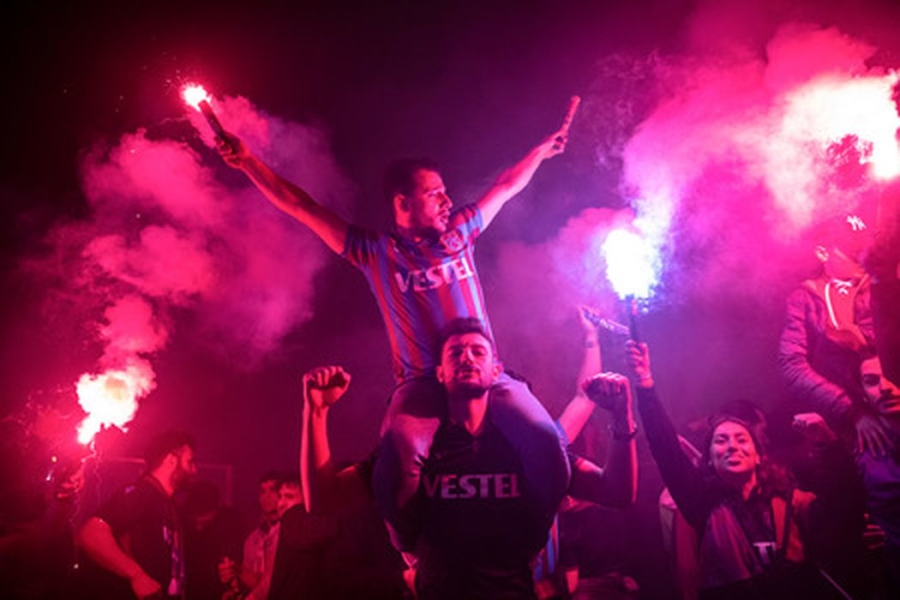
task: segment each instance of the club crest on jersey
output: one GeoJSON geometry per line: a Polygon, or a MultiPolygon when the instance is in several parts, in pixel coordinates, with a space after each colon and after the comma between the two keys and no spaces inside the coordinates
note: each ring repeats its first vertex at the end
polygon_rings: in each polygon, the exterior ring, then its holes
{"type": "Polygon", "coordinates": [[[445,233],[439,238],[439,242],[448,253],[454,253],[459,251],[464,247],[465,241],[458,229],[454,229],[445,233]]]}

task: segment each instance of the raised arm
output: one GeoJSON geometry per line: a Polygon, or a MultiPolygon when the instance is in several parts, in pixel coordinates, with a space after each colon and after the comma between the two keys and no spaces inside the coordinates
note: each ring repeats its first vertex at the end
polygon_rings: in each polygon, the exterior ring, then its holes
{"type": "Polygon", "coordinates": [[[134,593],[137,598],[148,598],[161,591],[161,585],[149,576],[133,558],[123,550],[117,541],[110,526],[100,518],[92,517],[85,522],[78,534],[77,543],[93,561],[103,568],[120,577],[128,580],[134,593]]]}
{"type": "Polygon", "coordinates": [[[580,306],[578,312],[583,344],[582,362],[580,367],[574,396],[558,418],[557,422],[564,432],[569,443],[573,442],[580,434],[591,415],[596,405],[584,393],[582,383],[590,379],[593,375],[602,371],[602,361],[597,328],[588,317],[588,313],[593,314],[593,310],[585,306],[580,306]]]}
{"type": "Polygon", "coordinates": [[[611,507],[622,508],[632,505],[636,501],[637,485],[637,462],[635,438],[637,431],[633,417],[631,392],[627,377],[614,373],[600,373],[584,383],[585,394],[594,402],[611,413],[612,419],[610,430],[611,437],[605,465],[602,469],[587,460],[577,459],[574,464],[570,494],[575,497],[611,507]]]}
{"type": "Polygon", "coordinates": [[[708,490],[704,487],[702,475],[691,459],[683,450],[676,431],[656,392],[655,385],[650,368],[649,351],[646,344],[628,341],[626,352],[633,382],[637,393],[638,405],[646,438],[663,480],[682,513],[692,526],[698,527],[706,517],[711,500],[708,490]]]}
{"type": "Polygon", "coordinates": [[[571,107],[562,127],[533,148],[517,163],[500,174],[491,187],[476,203],[482,214],[484,228],[488,226],[506,202],[513,198],[527,186],[536,171],[543,161],[563,152],[567,141],[569,126],[573,109],[571,107]]]}
{"type": "Polygon", "coordinates": [[[217,148],[224,161],[230,166],[243,171],[272,204],[308,227],[335,253],[340,254],[344,251],[348,228],[347,222],[334,212],[318,203],[305,191],[296,185],[280,176],[248,149],[241,139],[231,134],[227,134],[227,140],[217,139],[217,148]]]}
{"type": "Polygon", "coordinates": [[[346,392],[351,380],[350,375],[337,365],[313,369],[303,376],[303,395],[304,399],[300,455],[300,471],[305,507],[309,513],[329,513],[353,504],[365,502],[369,498],[365,483],[354,466],[337,473],[332,460],[327,431],[327,418],[330,408],[346,392]]]}

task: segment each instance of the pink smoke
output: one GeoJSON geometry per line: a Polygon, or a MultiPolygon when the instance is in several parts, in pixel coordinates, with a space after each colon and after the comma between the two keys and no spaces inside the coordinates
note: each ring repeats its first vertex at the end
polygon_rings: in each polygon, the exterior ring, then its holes
{"type": "MultiPolygon", "coordinates": [[[[661,281],[656,302],[725,307],[755,302],[773,323],[790,287],[797,284],[814,262],[807,235],[810,225],[837,213],[867,206],[877,197],[883,178],[895,175],[900,164],[894,134],[900,125],[890,92],[898,76],[888,68],[873,66],[877,45],[839,28],[815,26],[815,15],[801,23],[791,21],[820,6],[701,2],[678,53],[604,57],[571,136],[593,135],[598,171],[619,175],[619,199],[604,198],[604,189],[596,190],[595,206],[632,204],[634,213],[589,208],[571,219],[565,229],[540,244],[502,244],[487,300],[501,348],[517,364],[546,364],[560,346],[551,333],[562,326],[571,340],[573,324],[565,322],[566,309],[576,300],[599,306],[615,319],[622,311],[606,279],[601,247],[609,231],[619,226],[634,227],[660,258],[661,281]]],[[[877,32],[897,21],[869,19],[868,31],[877,32]]],[[[867,20],[854,8],[853,26],[867,20]]],[[[825,22],[841,23],[845,15],[829,15],[825,22]]]]}
{"type": "MultiPolygon", "coordinates": [[[[245,178],[229,171],[214,152],[172,139],[157,139],[144,130],[126,134],[112,146],[97,146],[85,155],[82,165],[83,191],[93,213],[89,219],[62,225],[47,238],[54,246],[51,260],[32,264],[54,269],[69,301],[76,297],[82,314],[103,314],[94,331],[101,349],[96,372],[83,374],[77,386],[81,405],[90,414],[79,431],[85,441],[104,426],[126,427],[136,412],[139,400],[155,388],[154,359],[166,347],[174,321],[172,308],[191,314],[193,334],[208,342],[209,350],[245,368],[260,365],[286,335],[312,315],[313,278],[325,263],[328,250],[310,233],[268,203],[245,178]],[[59,271],[60,261],[69,266],[64,273],[59,271]]],[[[216,104],[221,121],[288,178],[299,182],[320,201],[340,210],[354,191],[332,158],[326,137],[315,128],[270,117],[242,98],[227,98],[216,104]]],[[[198,114],[187,114],[208,146],[213,143],[207,127],[198,114]]]]}
{"type": "MultiPolygon", "coordinates": [[[[780,28],[766,46],[766,61],[738,47],[730,55],[675,57],[659,73],[669,94],[639,126],[624,151],[624,182],[640,216],[656,224],[657,238],[680,243],[672,250],[699,249],[711,259],[700,276],[709,279],[701,286],[708,292],[713,286],[740,278],[763,279],[779,265],[771,256],[799,238],[809,225],[842,211],[855,211],[877,192],[878,178],[897,174],[898,156],[894,133],[900,125],[890,94],[897,77],[891,72],[865,66],[875,49],[832,28],[787,25],[780,28]]],[[[670,264],[670,271],[687,265],[670,264]]]]}

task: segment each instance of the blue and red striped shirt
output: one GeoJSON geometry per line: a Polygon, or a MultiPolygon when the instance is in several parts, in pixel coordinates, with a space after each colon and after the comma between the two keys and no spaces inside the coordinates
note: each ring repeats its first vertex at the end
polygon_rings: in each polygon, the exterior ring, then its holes
{"type": "Polygon", "coordinates": [[[349,228],[343,256],[363,272],[375,297],[386,327],[392,354],[393,371],[398,381],[422,375],[432,375],[440,359],[436,345],[441,331],[449,321],[459,317],[475,317],[481,320],[490,334],[483,294],[474,260],[474,242],[481,233],[483,222],[480,210],[473,204],[459,209],[451,215],[447,231],[438,238],[415,241],[394,233],[383,234],[355,226],[349,228]]]}

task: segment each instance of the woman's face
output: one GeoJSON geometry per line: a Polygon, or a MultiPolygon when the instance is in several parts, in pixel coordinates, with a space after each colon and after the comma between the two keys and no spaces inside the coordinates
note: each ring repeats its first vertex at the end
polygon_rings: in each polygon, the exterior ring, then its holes
{"type": "Polygon", "coordinates": [[[760,463],[761,458],[751,435],[747,428],[733,421],[724,421],[715,428],[710,445],[710,460],[713,468],[720,477],[730,479],[735,475],[752,474],[760,463]]]}

